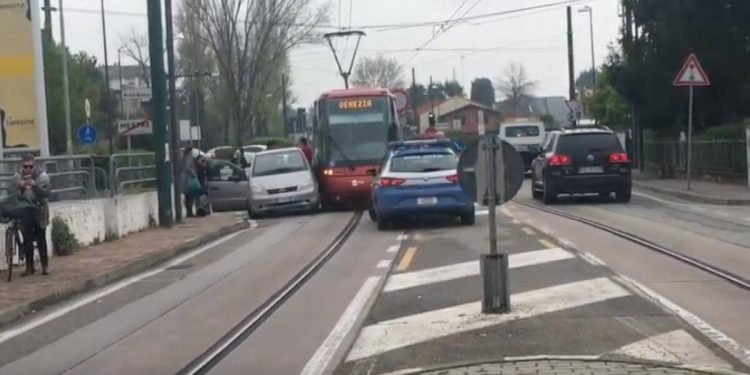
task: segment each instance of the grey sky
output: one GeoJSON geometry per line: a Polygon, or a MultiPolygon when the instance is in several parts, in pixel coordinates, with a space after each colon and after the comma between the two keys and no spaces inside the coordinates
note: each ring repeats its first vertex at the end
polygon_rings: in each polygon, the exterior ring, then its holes
{"type": "MultiPolygon", "coordinates": [[[[404,80],[410,81],[410,68],[415,68],[418,82],[427,83],[431,74],[436,81],[451,79],[454,73],[468,91],[470,81],[478,76],[498,78],[511,60],[524,64],[531,78],[539,82],[536,95],[567,95],[567,70],[565,6],[555,8],[458,24],[431,43],[428,48],[439,49],[443,51],[423,51],[413,58],[415,51],[395,52],[391,50],[415,49],[431,38],[433,27],[426,27],[383,31],[369,30],[360,47],[362,55],[373,55],[384,50],[387,56],[396,57],[404,67],[404,80]],[[481,49],[499,47],[491,51],[444,51],[446,49],[481,49]]],[[[465,0],[341,0],[342,16],[339,22],[339,0],[320,0],[319,4],[330,4],[330,24],[349,26],[349,4],[352,3],[351,26],[407,23],[448,19],[465,0]]],[[[618,15],[618,0],[592,0],[573,3],[574,45],[577,72],[591,68],[588,14],[576,11],[587,4],[593,9],[596,64],[603,62],[608,52],[607,46],[616,40],[620,23],[618,15]]],[[[342,87],[343,83],[337,72],[334,60],[327,45],[302,46],[292,52],[293,88],[299,106],[309,106],[319,94],[329,89],[342,87]]],[[[101,20],[96,13],[78,11],[84,9],[99,10],[99,0],[65,0],[66,14],[66,34],[71,51],[83,50],[103,59],[101,20]]],[[[117,50],[121,45],[121,36],[127,34],[131,28],[146,33],[147,25],[145,16],[124,15],[117,12],[146,14],[146,0],[105,0],[107,11],[107,22],[110,65],[117,61],[117,50]]],[[[460,14],[479,1],[469,16],[559,2],[561,0],[468,0],[460,14]]],[[[174,0],[176,9],[182,1],[174,0]]],[[[55,36],[59,25],[54,22],[55,36]]]]}

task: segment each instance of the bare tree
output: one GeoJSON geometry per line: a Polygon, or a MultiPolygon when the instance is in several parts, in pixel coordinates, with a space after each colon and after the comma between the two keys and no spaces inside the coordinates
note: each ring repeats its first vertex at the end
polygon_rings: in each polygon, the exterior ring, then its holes
{"type": "Polygon", "coordinates": [[[149,57],[149,43],[147,34],[138,32],[132,28],[129,34],[121,37],[121,41],[124,53],[139,65],[141,72],[141,77],[149,88],[150,86],[149,57]]]}
{"type": "Polygon", "coordinates": [[[512,106],[515,111],[525,97],[531,96],[538,83],[528,77],[525,67],[521,63],[512,62],[505,68],[504,77],[498,79],[498,90],[512,106]]]}
{"type": "Polygon", "coordinates": [[[353,85],[357,86],[376,87],[388,88],[389,89],[403,86],[403,80],[402,76],[403,70],[396,59],[388,58],[380,54],[374,57],[363,57],[357,64],[354,73],[353,85]]]}
{"type": "MultiPolygon", "coordinates": [[[[204,41],[213,51],[220,76],[221,97],[228,107],[226,122],[235,132],[237,145],[241,145],[245,135],[253,136],[258,127],[256,121],[257,110],[271,84],[277,84],[280,78],[278,67],[282,66],[290,49],[308,40],[313,33],[314,28],[325,20],[325,9],[313,9],[312,0],[196,0],[185,3],[188,10],[196,16],[202,29],[204,41]]],[[[229,130],[225,136],[228,141],[229,130]]]]}

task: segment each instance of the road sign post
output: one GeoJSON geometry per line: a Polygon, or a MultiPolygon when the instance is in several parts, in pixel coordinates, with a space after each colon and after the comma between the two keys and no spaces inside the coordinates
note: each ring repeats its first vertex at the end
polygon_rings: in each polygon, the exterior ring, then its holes
{"type": "Polygon", "coordinates": [[[489,228],[490,246],[489,253],[481,255],[480,265],[483,281],[484,294],[482,306],[482,313],[506,313],[510,311],[508,268],[508,254],[501,252],[497,234],[497,224],[496,207],[503,204],[516,195],[523,183],[523,164],[520,156],[513,146],[497,137],[497,131],[489,131],[477,142],[472,143],[462,154],[459,164],[459,182],[463,191],[479,204],[488,206],[489,212],[489,228]]]}
{"type": "Polygon", "coordinates": [[[673,82],[673,86],[689,86],[688,121],[687,154],[687,165],[686,169],[687,189],[691,191],[692,173],[692,144],[693,122],[694,86],[710,86],[709,78],[701,66],[695,54],[690,54],[687,58],[681,69],[678,73],[673,82]]]}

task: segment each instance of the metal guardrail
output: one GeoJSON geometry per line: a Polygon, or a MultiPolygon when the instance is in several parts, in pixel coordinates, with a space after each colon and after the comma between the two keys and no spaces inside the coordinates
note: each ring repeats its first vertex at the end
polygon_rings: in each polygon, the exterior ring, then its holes
{"type": "MultiPolygon", "coordinates": [[[[748,162],[746,143],[742,141],[693,141],[693,171],[697,173],[738,179],[747,178],[748,162]]],[[[687,170],[687,143],[683,141],[648,141],[643,143],[646,165],[650,169],[659,171],[663,177],[673,178],[687,170]]]]}
{"type": "MultiPolygon", "coordinates": [[[[95,180],[96,174],[96,169],[93,158],[89,155],[76,155],[74,156],[57,156],[42,158],[37,158],[37,162],[47,173],[50,177],[51,193],[50,201],[55,201],[73,199],[86,199],[98,196],[98,191],[95,180]]],[[[9,195],[13,176],[20,168],[21,158],[0,159],[0,196],[9,195]]]]}
{"type": "Polygon", "coordinates": [[[156,180],[155,153],[125,153],[123,154],[112,154],[109,159],[109,184],[112,195],[122,194],[126,191],[126,187],[134,188],[151,188],[155,186],[156,180]]]}

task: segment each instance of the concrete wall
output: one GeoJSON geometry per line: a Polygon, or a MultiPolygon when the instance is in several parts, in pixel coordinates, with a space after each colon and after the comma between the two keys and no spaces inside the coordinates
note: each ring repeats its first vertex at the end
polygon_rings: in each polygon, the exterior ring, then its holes
{"type": "MultiPolygon", "coordinates": [[[[60,217],[68,224],[79,242],[83,246],[87,246],[99,241],[121,237],[147,228],[158,219],[157,193],[153,191],[138,194],[126,195],[111,198],[56,202],[50,204],[50,218],[60,217]]],[[[0,237],[0,255],[0,270],[7,267],[4,255],[4,237],[0,237]]],[[[47,238],[51,255],[52,255],[51,226],[47,228],[47,238]]],[[[6,225],[0,225],[0,233],[4,233],[6,225]]]]}

